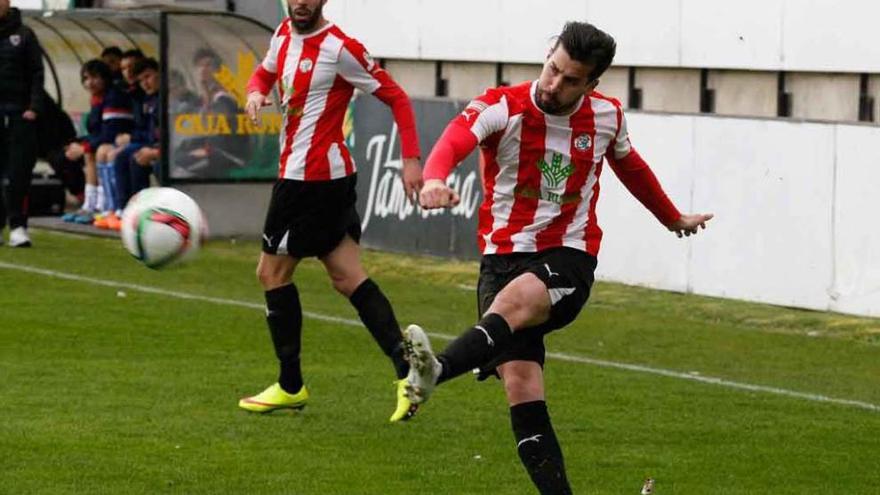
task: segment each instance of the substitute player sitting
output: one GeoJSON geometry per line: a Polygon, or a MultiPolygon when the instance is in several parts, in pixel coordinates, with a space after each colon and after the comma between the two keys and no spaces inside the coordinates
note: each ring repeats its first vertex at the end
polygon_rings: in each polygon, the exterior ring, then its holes
{"type": "Polygon", "coordinates": [[[503,380],[519,457],[541,494],[571,494],[560,449],[544,401],[543,367],[545,356],[543,335],[571,324],[587,301],[594,276],[602,233],[596,218],[599,178],[605,159],[628,190],[652,212],[663,225],[680,236],[695,234],[713,216],[709,214],[682,215],[666,196],[651,170],[631,145],[622,108],[617,101],[594,91],[603,72],[611,65],[617,46],[613,38],[590,24],[573,22],[566,24],[549,55],[538,80],[511,87],[491,89],[470,103],[449,125],[428,158],[420,201],[426,209],[454,206],[460,198],[444,183],[451,170],[479,144],[485,164],[483,174],[485,197],[480,209],[478,243],[483,255],[478,286],[480,320],[434,357],[424,330],[414,325],[405,332],[411,369],[406,390],[412,402],[425,402],[436,385],[479,367],[482,378],[495,373],[503,380]]]}
{"type": "Polygon", "coordinates": [[[343,120],[355,87],[375,96],[391,107],[401,137],[404,188],[408,198],[415,198],[421,186],[420,154],[413,111],[407,95],[370,57],[362,45],[324,18],[322,10],[327,0],[288,0],[290,17],[284,20],[273,35],[267,55],[250,80],[246,111],[255,123],[259,109],[268,104],[267,96],[274,84],[278,83],[284,115],[279,175],[273,191],[264,227],[262,252],[256,273],[265,291],[268,324],[280,368],[279,381],[256,396],[245,398],[239,402],[240,407],[254,412],[268,412],[276,409],[304,407],[308,397],[300,366],[302,311],[298,291],[291,278],[299,262],[304,257],[318,257],[323,264],[336,290],[347,297],[380,347],[392,360],[397,376],[397,406],[390,421],[408,420],[417,409],[404,394],[404,383],[409,367],[403,355],[402,335],[389,301],[361,267],[359,250],[360,220],[355,207],[356,169],[343,137],[343,120]]]}

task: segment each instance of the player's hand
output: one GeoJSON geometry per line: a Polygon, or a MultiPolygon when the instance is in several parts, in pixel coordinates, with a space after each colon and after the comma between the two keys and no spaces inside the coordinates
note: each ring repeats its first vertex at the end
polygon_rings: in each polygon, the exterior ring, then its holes
{"type": "Polygon", "coordinates": [[[22,118],[29,121],[35,121],[37,118],[37,113],[32,110],[27,110],[22,114],[22,118]]]}
{"type": "Polygon", "coordinates": [[[248,116],[254,125],[258,125],[258,114],[261,108],[273,104],[265,95],[255,91],[248,94],[245,109],[248,116]]]}
{"type": "Polygon", "coordinates": [[[401,172],[406,196],[409,201],[414,204],[418,200],[420,192],[423,186],[422,169],[418,158],[405,158],[403,161],[403,167],[401,172]]]}
{"type": "Polygon", "coordinates": [[[714,217],[714,215],[710,213],[708,214],[690,214],[682,215],[680,219],[668,226],[668,229],[673,232],[680,238],[684,236],[697,235],[699,228],[706,229],[706,223],[714,217]]]}
{"type": "Polygon", "coordinates": [[[460,201],[460,197],[454,190],[447,186],[445,182],[438,179],[430,179],[424,183],[419,196],[420,204],[422,208],[430,210],[431,209],[445,208],[458,205],[460,201]]]}
{"type": "Polygon", "coordinates": [[[131,143],[131,135],[127,133],[119,134],[116,138],[115,143],[117,147],[124,147],[131,143]]]}
{"type": "Polygon", "coordinates": [[[68,145],[65,149],[65,158],[70,161],[76,161],[80,159],[84,154],[84,149],[83,145],[77,142],[73,142],[68,145]]]}
{"type": "Polygon", "coordinates": [[[157,148],[144,147],[137,151],[134,157],[136,162],[141,166],[148,166],[152,164],[152,162],[158,159],[159,151],[157,148]]]}

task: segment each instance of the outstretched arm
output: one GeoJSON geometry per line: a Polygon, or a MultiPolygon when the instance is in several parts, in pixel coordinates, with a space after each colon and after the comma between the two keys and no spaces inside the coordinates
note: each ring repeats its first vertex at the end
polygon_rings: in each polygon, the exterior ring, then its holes
{"type": "Polygon", "coordinates": [[[665,226],[679,237],[696,234],[699,228],[705,229],[707,221],[713,218],[713,214],[681,214],[665,193],[656,177],[648,165],[635,150],[631,149],[628,154],[620,158],[614,158],[614,152],[608,152],[607,158],[612,169],[627,189],[665,226]]]}

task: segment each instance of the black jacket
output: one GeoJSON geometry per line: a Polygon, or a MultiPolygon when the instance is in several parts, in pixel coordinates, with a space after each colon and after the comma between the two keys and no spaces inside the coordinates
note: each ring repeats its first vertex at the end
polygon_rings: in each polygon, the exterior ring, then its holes
{"type": "Polygon", "coordinates": [[[30,109],[39,114],[43,108],[43,96],[44,74],[42,58],[42,51],[37,38],[33,31],[22,23],[20,10],[12,8],[4,18],[0,19],[0,105],[19,107],[23,110],[30,109]]]}

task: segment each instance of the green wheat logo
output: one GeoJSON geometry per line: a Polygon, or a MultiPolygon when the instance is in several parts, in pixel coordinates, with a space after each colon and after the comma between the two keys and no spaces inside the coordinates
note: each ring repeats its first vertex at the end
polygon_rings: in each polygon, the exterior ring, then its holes
{"type": "Polygon", "coordinates": [[[537,165],[549,187],[554,188],[558,187],[560,183],[570,177],[574,171],[574,166],[570,164],[563,166],[563,154],[554,152],[549,166],[543,158],[537,165]]]}

